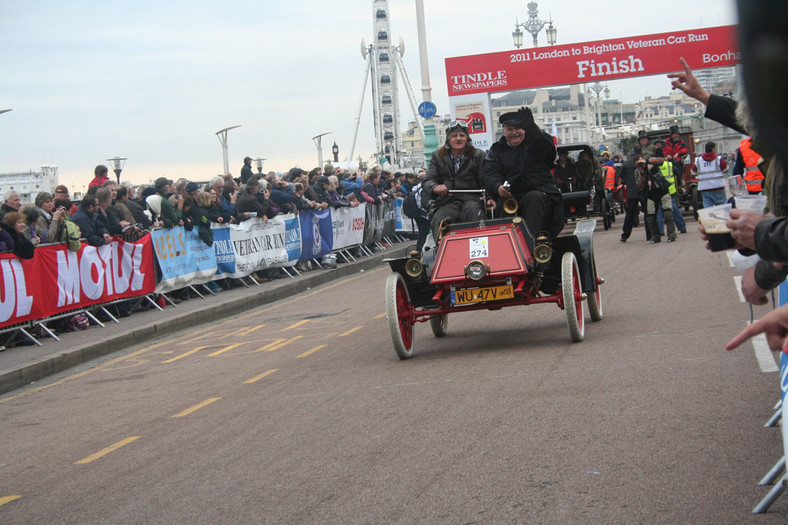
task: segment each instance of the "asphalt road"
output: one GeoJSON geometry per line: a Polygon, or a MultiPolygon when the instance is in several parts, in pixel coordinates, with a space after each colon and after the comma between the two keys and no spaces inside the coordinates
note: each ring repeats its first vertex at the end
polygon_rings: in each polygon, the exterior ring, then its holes
{"type": "Polygon", "coordinates": [[[383,298],[385,266],[249,311],[108,356],[0,397],[0,523],[787,523],[788,495],[777,501],[767,515],[751,516],[750,511],[769,490],[756,484],[782,455],[778,429],[763,427],[780,395],[773,355],[757,356],[752,343],[728,353],[723,344],[748,322],[749,308],[740,300],[727,254],[706,252],[691,221],[690,232],[672,244],[646,245],[641,226],[626,245],[618,242],[622,215],[612,230],[595,233],[596,263],[603,278],[604,320],[587,324],[585,342],[571,344],[563,312],[553,304],[460,314],[450,317],[448,336],[434,339],[428,323],[416,326],[414,358],[400,362],[390,343],[383,298]]]}

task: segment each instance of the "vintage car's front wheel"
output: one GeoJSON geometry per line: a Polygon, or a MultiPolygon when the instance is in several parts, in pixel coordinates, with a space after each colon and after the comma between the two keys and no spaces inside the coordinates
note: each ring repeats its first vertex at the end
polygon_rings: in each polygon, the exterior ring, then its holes
{"type": "MultiPolygon", "coordinates": [[[[593,294],[588,295],[588,307],[591,320],[595,322],[602,320],[603,316],[603,306],[599,283],[595,283],[596,285],[595,290],[593,294]]],[[[595,279],[597,274],[595,261],[593,264],[593,274],[595,279]]]]}
{"type": "Polygon", "coordinates": [[[581,342],[584,338],[584,311],[582,291],[580,275],[578,265],[573,252],[565,252],[562,257],[561,269],[562,273],[562,295],[567,324],[572,342],[581,342]]]}
{"type": "Polygon", "coordinates": [[[435,336],[436,337],[442,337],[447,334],[448,322],[448,313],[443,315],[434,315],[430,317],[430,325],[435,336]]]}
{"type": "Polygon", "coordinates": [[[395,351],[400,359],[406,359],[412,357],[413,332],[412,307],[410,303],[408,291],[403,278],[399,273],[393,272],[387,277],[385,295],[387,320],[392,341],[395,351]]]}

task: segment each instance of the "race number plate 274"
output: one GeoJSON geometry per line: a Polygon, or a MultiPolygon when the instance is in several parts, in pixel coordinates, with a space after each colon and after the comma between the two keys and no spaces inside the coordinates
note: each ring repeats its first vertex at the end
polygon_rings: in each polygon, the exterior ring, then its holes
{"type": "Polygon", "coordinates": [[[461,305],[472,304],[482,302],[506,300],[513,298],[513,285],[503,285],[501,286],[496,286],[468,289],[454,290],[450,292],[450,297],[452,305],[461,305]]]}
{"type": "Polygon", "coordinates": [[[488,237],[479,237],[475,238],[469,238],[469,253],[470,259],[474,259],[481,258],[489,256],[489,248],[488,237]]]}

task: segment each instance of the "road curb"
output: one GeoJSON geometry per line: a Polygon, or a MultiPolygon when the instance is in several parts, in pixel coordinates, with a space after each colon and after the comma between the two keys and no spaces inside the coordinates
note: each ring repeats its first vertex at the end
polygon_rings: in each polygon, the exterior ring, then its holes
{"type": "Polygon", "coordinates": [[[201,326],[223,316],[233,315],[287,298],[323,284],[380,266],[383,258],[402,257],[411,243],[404,243],[384,252],[348,263],[339,264],[336,269],[312,271],[291,279],[276,287],[265,286],[253,287],[249,293],[230,298],[221,302],[207,302],[204,308],[179,313],[177,309],[167,311],[168,317],[144,326],[124,327],[123,323],[102,329],[112,331],[107,338],[103,333],[95,332],[101,340],[78,345],[64,352],[54,354],[17,368],[0,372],[0,395],[90,360],[107,355],[126,347],[146,342],[165,335],[195,326],[201,326]]]}

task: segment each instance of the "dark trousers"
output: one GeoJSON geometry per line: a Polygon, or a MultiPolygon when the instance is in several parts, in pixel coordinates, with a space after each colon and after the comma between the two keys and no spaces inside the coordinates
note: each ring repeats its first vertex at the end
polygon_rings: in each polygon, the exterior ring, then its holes
{"type": "Polygon", "coordinates": [[[433,212],[431,223],[433,235],[437,236],[440,223],[445,219],[448,223],[463,222],[477,222],[485,218],[485,211],[480,199],[459,200],[455,198],[451,198],[440,204],[433,212]]]}
{"type": "Polygon", "coordinates": [[[626,213],[623,226],[621,238],[626,241],[630,236],[633,228],[637,220],[637,217],[639,212],[640,198],[627,198],[626,203],[626,213]]]}
{"type": "Polygon", "coordinates": [[[418,231],[417,250],[420,252],[425,243],[430,230],[430,223],[428,219],[419,215],[415,219],[418,231]]]}

